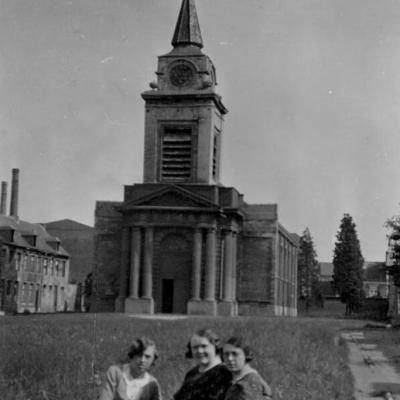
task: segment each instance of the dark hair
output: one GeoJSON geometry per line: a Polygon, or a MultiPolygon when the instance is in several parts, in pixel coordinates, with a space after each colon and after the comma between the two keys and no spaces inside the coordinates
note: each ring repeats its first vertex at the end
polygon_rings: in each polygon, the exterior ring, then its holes
{"type": "Polygon", "coordinates": [[[235,336],[230,338],[225,342],[225,343],[241,349],[244,353],[246,362],[249,362],[253,360],[254,356],[254,354],[250,346],[247,344],[242,336],[235,336]]]}
{"type": "Polygon", "coordinates": [[[210,343],[215,347],[215,351],[217,355],[222,355],[222,345],[220,340],[218,336],[213,330],[209,329],[200,329],[193,334],[187,344],[187,349],[185,354],[186,358],[190,358],[189,359],[193,358],[193,356],[191,348],[191,339],[195,336],[197,336],[207,338],[210,343]]]}
{"type": "Polygon", "coordinates": [[[145,337],[141,337],[133,341],[133,342],[130,346],[128,352],[128,358],[131,359],[139,355],[139,356],[143,354],[145,350],[149,347],[154,347],[154,361],[158,358],[158,354],[156,346],[154,341],[150,339],[145,337]]]}

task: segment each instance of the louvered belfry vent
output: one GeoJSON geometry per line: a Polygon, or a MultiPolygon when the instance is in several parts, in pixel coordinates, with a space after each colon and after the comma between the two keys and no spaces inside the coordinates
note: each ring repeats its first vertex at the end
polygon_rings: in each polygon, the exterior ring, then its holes
{"type": "Polygon", "coordinates": [[[185,127],[180,128],[175,127],[173,128],[165,128],[162,143],[162,155],[161,176],[162,180],[175,181],[189,181],[192,177],[192,129],[185,127]]]}

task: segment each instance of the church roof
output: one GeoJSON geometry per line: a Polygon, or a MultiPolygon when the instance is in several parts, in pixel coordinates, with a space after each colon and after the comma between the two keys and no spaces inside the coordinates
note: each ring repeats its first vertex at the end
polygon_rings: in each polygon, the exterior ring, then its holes
{"type": "Polygon", "coordinates": [[[174,33],[173,38],[171,43],[175,47],[179,46],[192,45],[198,46],[199,48],[203,48],[203,44],[198,20],[195,5],[194,0],[183,0],[174,33]]]}

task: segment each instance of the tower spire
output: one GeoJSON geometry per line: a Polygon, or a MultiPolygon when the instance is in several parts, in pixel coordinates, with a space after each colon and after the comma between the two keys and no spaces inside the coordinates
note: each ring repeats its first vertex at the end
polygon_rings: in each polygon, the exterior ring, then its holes
{"type": "Polygon", "coordinates": [[[173,37],[172,42],[173,47],[189,45],[195,45],[202,49],[203,45],[200,28],[197,16],[194,0],[183,0],[182,3],[178,18],[173,37]]]}

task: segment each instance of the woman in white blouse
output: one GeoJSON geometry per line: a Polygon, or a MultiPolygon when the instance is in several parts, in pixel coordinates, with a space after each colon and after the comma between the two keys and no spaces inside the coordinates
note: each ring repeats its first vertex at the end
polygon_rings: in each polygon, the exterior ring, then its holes
{"type": "Polygon", "coordinates": [[[154,363],[157,358],[157,352],[155,344],[152,340],[145,338],[139,338],[131,344],[128,354],[129,362],[122,364],[113,365],[107,370],[106,380],[102,387],[99,400],[161,400],[160,388],[157,379],[147,372],[154,363]]]}

